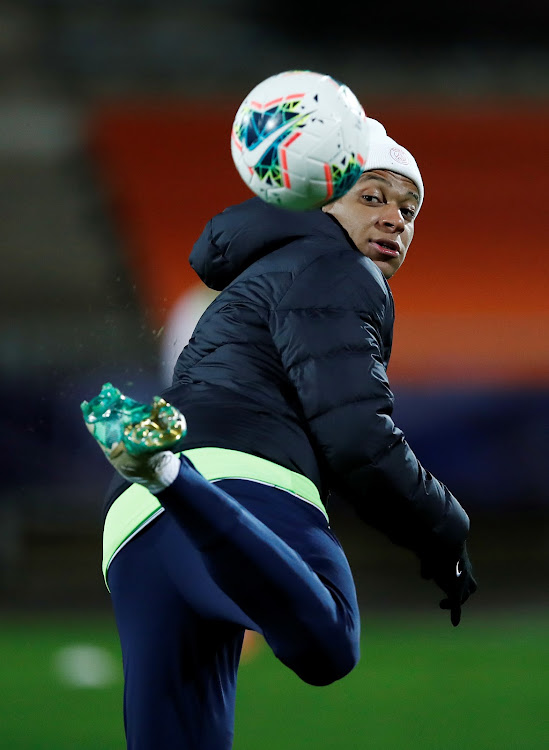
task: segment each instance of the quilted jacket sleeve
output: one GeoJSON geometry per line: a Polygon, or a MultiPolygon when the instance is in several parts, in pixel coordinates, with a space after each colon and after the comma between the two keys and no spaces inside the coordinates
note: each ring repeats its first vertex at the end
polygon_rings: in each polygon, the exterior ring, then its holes
{"type": "Polygon", "coordinates": [[[459,549],[468,534],[469,518],[452,493],[422,466],[392,418],[393,398],[383,359],[384,332],[392,329],[392,299],[376,268],[369,261],[357,264],[352,273],[320,258],[299,275],[271,314],[271,333],[288,377],[294,388],[331,489],[350,501],[364,521],[385,533],[393,542],[411,549],[421,556],[438,549],[459,549]]]}

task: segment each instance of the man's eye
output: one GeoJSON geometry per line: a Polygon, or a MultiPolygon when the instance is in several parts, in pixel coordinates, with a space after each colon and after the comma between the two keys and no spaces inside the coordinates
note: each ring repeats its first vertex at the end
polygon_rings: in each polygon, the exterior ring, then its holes
{"type": "Polygon", "coordinates": [[[415,215],[415,209],[413,208],[406,208],[402,207],[401,210],[402,215],[409,220],[413,219],[415,215]]]}
{"type": "Polygon", "coordinates": [[[362,197],[365,201],[370,202],[379,202],[379,197],[375,195],[371,194],[363,194],[362,197]]]}

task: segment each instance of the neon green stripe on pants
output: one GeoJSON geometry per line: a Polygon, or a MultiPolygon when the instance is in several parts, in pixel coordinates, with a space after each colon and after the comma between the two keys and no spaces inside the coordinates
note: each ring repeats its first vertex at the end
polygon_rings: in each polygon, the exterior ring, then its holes
{"type": "MultiPolygon", "coordinates": [[[[313,482],[306,477],[265,459],[243,452],[226,449],[205,447],[187,450],[182,452],[208,481],[216,481],[233,478],[253,480],[274,486],[291,493],[316,507],[329,519],[317,489],[313,482]]],[[[116,499],[108,511],[104,524],[102,570],[106,582],[109,564],[120,548],[145,526],[160,514],[163,509],[157,498],[141,485],[133,484],[116,499]]]]}

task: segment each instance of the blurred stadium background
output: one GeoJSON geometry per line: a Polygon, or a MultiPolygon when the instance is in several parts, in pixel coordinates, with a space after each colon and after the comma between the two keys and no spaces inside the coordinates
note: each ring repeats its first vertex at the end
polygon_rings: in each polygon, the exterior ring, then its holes
{"type": "Polygon", "coordinates": [[[331,511],[355,572],[364,616],[364,659],[348,680],[322,691],[298,684],[257,642],[242,666],[236,748],[316,748],[533,750],[549,747],[549,492],[549,243],[546,226],[549,116],[549,6],[540,0],[463,2],[449,9],[412,6],[327,8],[303,0],[291,8],[239,0],[110,0],[20,0],[0,3],[0,163],[2,291],[0,402],[2,489],[0,504],[0,693],[0,748],[108,750],[123,747],[119,653],[110,604],[100,573],[100,508],[109,471],[82,426],[78,405],[109,380],[137,398],[148,398],[164,385],[175,356],[210,296],[188,269],[187,255],[208,216],[249,195],[230,162],[229,131],[239,101],[262,78],[285,69],[304,68],[328,72],[351,86],[369,113],[415,154],[426,182],[426,198],[408,261],[392,284],[397,310],[394,355],[389,373],[397,401],[395,417],[424,464],[451,487],[471,514],[473,532],[470,545],[480,586],[456,631],[437,610],[438,592],[418,579],[415,560],[361,524],[341,505],[331,511]]]}

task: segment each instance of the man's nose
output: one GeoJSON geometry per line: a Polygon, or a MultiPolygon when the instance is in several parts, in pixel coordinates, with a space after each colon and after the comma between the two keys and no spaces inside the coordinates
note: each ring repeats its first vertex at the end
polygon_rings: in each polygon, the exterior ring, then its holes
{"type": "Polygon", "coordinates": [[[384,206],[384,210],[380,219],[383,226],[396,232],[402,232],[404,228],[404,220],[398,206],[389,203],[384,206]]]}

